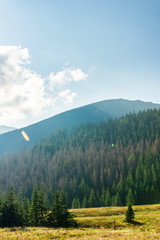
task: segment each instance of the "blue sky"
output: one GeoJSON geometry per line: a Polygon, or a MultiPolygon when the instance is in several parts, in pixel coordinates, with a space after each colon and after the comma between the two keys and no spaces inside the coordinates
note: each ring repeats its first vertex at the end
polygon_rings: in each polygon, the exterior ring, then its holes
{"type": "Polygon", "coordinates": [[[0,4],[0,82],[1,86],[0,99],[0,124],[21,127],[54,115],[60,112],[90,103],[106,99],[124,98],[133,100],[138,99],[145,101],[151,101],[156,103],[160,103],[160,29],[160,0],[99,0],[48,0],[44,1],[40,0],[23,0],[2,0],[0,4]]]}

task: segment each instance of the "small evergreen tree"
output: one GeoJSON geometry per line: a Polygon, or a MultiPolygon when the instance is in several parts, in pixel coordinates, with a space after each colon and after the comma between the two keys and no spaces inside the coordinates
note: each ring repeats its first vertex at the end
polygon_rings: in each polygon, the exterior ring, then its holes
{"type": "Polygon", "coordinates": [[[101,199],[98,189],[96,193],[96,198],[97,206],[101,206],[101,199]]]}
{"type": "Polygon", "coordinates": [[[72,202],[72,207],[70,208],[75,209],[76,209],[76,198],[74,198],[72,202]]]}
{"type": "Polygon", "coordinates": [[[115,206],[121,206],[122,205],[121,202],[120,196],[118,192],[117,193],[115,199],[115,206]]]}
{"type": "Polygon", "coordinates": [[[78,197],[76,200],[76,208],[80,208],[80,201],[78,197]]]}
{"type": "Polygon", "coordinates": [[[112,196],[111,205],[114,206],[115,206],[115,195],[112,196]]]}
{"type": "Polygon", "coordinates": [[[91,207],[96,207],[97,205],[97,203],[95,193],[93,189],[93,187],[90,192],[89,198],[88,201],[88,206],[91,207]]]}
{"type": "Polygon", "coordinates": [[[79,198],[74,198],[72,202],[72,209],[76,209],[80,208],[80,202],[79,198]]]}
{"type": "Polygon", "coordinates": [[[87,208],[87,199],[85,195],[82,202],[82,208],[87,208]]]}
{"type": "Polygon", "coordinates": [[[106,193],[104,188],[103,187],[102,192],[100,199],[100,206],[103,206],[101,207],[105,206],[105,201],[106,193]]]}
{"type": "Polygon", "coordinates": [[[109,188],[107,188],[105,200],[105,206],[111,206],[111,197],[110,193],[109,188]]]}
{"type": "Polygon", "coordinates": [[[127,222],[132,222],[135,217],[135,215],[132,207],[131,204],[129,204],[127,209],[125,213],[125,217],[127,222]]]}
{"type": "Polygon", "coordinates": [[[66,204],[66,200],[64,194],[62,192],[56,191],[55,196],[54,196],[52,205],[51,209],[51,213],[49,214],[48,223],[50,226],[57,227],[67,227],[76,225],[76,223],[74,219],[73,220],[73,216],[68,210],[66,204]]]}

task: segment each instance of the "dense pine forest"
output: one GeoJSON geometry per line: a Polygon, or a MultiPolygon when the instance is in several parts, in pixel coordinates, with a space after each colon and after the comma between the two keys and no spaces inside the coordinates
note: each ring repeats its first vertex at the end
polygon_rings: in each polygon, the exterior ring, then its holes
{"type": "Polygon", "coordinates": [[[73,208],[107,206],[120,206],[129,203],[136,204],[160,203],[160,111],[155,109],[128,115],[116,120],[110,120],[97,124],[89,123],[73,128],[69,134],[66,130],[59,131],[54,135],[42,140],[30,150],[16,155],[16,154],[0,158],[0,183],[3,194],[13,185],[17,194],[19,192],[30,200],[35,186],[40,187],[42,184],[50,203],[53,197],[54,192],[58,189],[64,191],[68,207],[73,208]]]}

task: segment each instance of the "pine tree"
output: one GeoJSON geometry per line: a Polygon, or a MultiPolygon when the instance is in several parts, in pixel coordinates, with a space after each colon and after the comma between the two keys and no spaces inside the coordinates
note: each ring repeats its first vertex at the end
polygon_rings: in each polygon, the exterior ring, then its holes
{"type": "Polygon", "coordinates": [[[25,218],[24,214],[24,210],[23,197],[22,192],[21,190],[18,194],[18,196],[16,198],[18,209],[18,213],[20,217],[19,220],[19,225],[22,226],[24,225],[25,218]]]}
{"type": "Polygon", "coordinates": [[[37,187],[36,186],[33,190],[31,201],[31,206],[30,215],[31,225],[34,226],[40,226],[40,212],[39,199],[39,195],[37,187]]]}
{"type": "Polygon", "coordinates": [[[120,196],[118,192],[117,193],[115,199],[115,206],[121,206],[122,205],[121,202],[120,196]]]}
{"type": "Polygon", "coordinates": [[[79,198],[74,198],[72,202],[72,209],[76,209],[80,208],[80,203],[79,198]]]}
{"type": "Polygon", "coordinates": [[[135,215],[133,210],[131,204],[129,204],[127,209],[125,213],[125,217],[127,222],[132,222],[135,217],[135,215]]]}
{"type": "Polygon", "coordinates": [[[133,190],[129,189],[126,199],[126,205],[134,205],[134,200],[133,196],[132,191],[133,190]]]}
{"type": "Polygon", "coordinates": [[[111,206],[111,197],[110,193],[109,188],[107,188],[105,200],[105,206],[111,206]]]}
{"type": "Polygon", "coordinates": [[[89,198],[88,201],[88,206],[91,207],[96,207],[97,205],[97,203],[95,193],[93,189],[93,187],[90,192],[89,198]]]}
{"type": "Polygon", "coordinates": [[[70,208],[75,209],[76,209],[76,198],[74,198],[72,202],[72,207],[70,208]]]}
{"type": "Polygon", "coordinates": [[[76,200],[76,207],[77,209],[81,207],[80,205],[80,201],[78,197],[76,200]]]}
{"type": "Polygon", "coordinates": [[[20,225],[22,222],[22,221],[21,217],[19,213],[18,204],[15,193],[14,192],[12,185],[11,187],[8,193],[7,193],[5,198],[3,207],[2,212],[2,226],[7,227],[11,227],[20,225]]]}
{"type": "Polygon", "coordinates": [[[54,196],[51,209],[51,213],[49,214],[48,223],[50,226],[57,227],[67,227],[76,225],[76,223],[74,219],[73,220],[73,216],[68,210],[66,204],[66,200],[64,194],[62,192],[56,191],[55,195],[54,196]]]}
{"type": "Polygon", "coordinates": [[[87,199],[85,195],[82,202],[82,208],[87,208],[87,199]]]}
{"type": "Polygon", "coordinates": [[[115,195],[112,196],[111,205],[114,206],[115,206],[115,195]]]}
{"type": "Polygon", "coordinates": [[[101,206],[101,199],[98,189],[96,193],[96,198],[97,206],[101,206]]]}
{"type": "Polygon", "coordinates": [[[24,224],[25,226],[29,226],[30,224],[30,202],[28,198],[25,198],[24,201],[23,205],[24,211],[24,224]]]}
{"type": "Polygon", "coordinates": [[[44,226],[46,221],[48,206],[48,200],[46,194],[44,192],[43,186],[41,186],[38,194],[39,196],[39,204],[38,202],[39,206],[39,222],[40,226],[44,226]]]}
{"type": "Polygon", "coordinates": [[[101,207],[105,206],[105,201],[106,193],[104,188],[103,187],[101,196],[100,201],[101,199],[100,204],[101,202],[100,206],[103,206],[101,207]]]}

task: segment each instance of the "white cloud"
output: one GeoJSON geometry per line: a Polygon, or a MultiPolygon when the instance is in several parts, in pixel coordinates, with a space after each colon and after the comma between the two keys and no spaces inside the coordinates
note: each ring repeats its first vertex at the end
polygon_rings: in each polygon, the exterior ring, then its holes
{"type": "Polygon", "coordinates": [[[55,74],[52,71],[49,76],[50,82],[51,87],[53,88],[58,85],[64,85],[68,83],[73,82],[73,81],[78,82],[82,80],[85,80],[87,78],[87,74],[83,73],[81,69],[77,69],[67,68],[62,71],[55,74]]]}
{"type": "Polygon", "coordinates": [[[76,93],[70,93],[72,92],[68,89],[67,89],[63,91],[61,91],[58,95],[58,99],[61,100],[62,100],[63,104],[67,105],[73,103],[73,100],[75,96],[76,98],[76,93]]]}
{"type": "Polygon", "coordinates": [[[27,118],[33,118],[36,116],[41,116],[46,109],[52,107],[60,102],[66,105],[72,103],[76,93],[70,91],[70,89],[64,89],[64,85],[73,81],[79,82],[78,81],[86,79],[87,75],[80,69],[67,68],[55,74],[51,72],[48,77],[44,78],[37,73],[29,69],[30,59],[29,53],[27,48],[23,48],[15,46],[0,46],[0,125],[7,125],[16,126],[16,123],[27,118]],[[58,89],[56,89],[56,86],[62,86],[58,89]]]}

